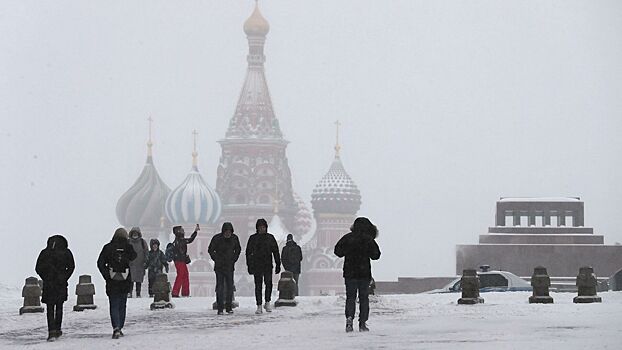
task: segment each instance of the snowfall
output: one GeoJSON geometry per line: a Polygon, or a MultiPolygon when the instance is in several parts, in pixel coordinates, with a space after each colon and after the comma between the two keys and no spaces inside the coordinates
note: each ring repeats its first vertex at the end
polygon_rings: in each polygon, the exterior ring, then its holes
{"type": "Polygon", "coordinates": [[[240,304],[233,315],[217,315],[211,308],[213,298],[196,297],[173,299],[176,308],[150,311],[150,298],[128,298],[127,320],[124,329],[125,336],[117,340],[112,340],[106,295],[96,294],[97,309],[83,312],[72,312],[75,296],[64,304],[63,336],[55,342],[46,342],[47,331],[45,313],[19,315],[18,310],[23,304],[19,289],[4,287],[0,296],[0,348],[55,349],[274,349],[506,349],[622,349],[622,292],[601,292],[602,303],[588,304],[572,304],[573,293],[551,293],[556,303],[547,305],[527,303],[530,292],[482,293],[486,303],[478,305],[457,305],[458,294],[381,295],[372,297],[368,333],[359,333],[356,324],[354,333],[345,333],[344,298],[339,296],[298,297],[298,307],[278,307],[271,313],[255,315],[254,297],[237,297],[240,304]]]}

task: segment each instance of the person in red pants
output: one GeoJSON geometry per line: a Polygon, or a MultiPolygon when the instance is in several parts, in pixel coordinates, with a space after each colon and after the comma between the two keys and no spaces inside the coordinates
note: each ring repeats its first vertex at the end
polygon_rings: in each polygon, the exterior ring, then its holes
{"type": "Polygon", "coordinates": [[[167,246],[167,253],[170,253],[174,262],[176,270],[176,278],[173,286],[172,295],[175,298],[180,296],[180,289],[181,291],[181,296],[186,297],[190,295],[189,276],[187,265],[191,262],[190,258],[187,253],[187,245],[193,242],[196,237],[199,230],[199,224],[197,224],[195,230],[189,238],[185,238],[185,233],[182,226],[177,226],[173,227],[173,233],[175,236],[175,240],[167,246]]]}

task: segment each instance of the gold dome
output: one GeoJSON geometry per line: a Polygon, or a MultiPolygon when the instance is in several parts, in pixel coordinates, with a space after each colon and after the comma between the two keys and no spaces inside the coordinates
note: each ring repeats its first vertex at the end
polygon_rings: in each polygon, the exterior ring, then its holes
{"type": "Polygon", "coordinates": [[[264,18],[259,10],[257,1],[256,5],[254,10],[250,17],[246,20],[243,27],[245,32],[248,36],[266,36],[269,31],[269,25],[268,21],[264,18]]]}

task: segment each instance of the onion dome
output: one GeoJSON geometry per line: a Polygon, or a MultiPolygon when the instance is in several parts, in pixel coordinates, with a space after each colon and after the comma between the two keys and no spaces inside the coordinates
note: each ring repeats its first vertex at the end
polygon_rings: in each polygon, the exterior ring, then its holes
{"type": "Polygon", "coordinates": [[[166,199],[171,190],[161,179],[153,163],[151,135],[151,124],[150,126],[150,135],[148,143],[148,157],[141,173],[135,182],[120,198],[117,203],[116,210],[116,214],[119,221],[125,227],[141,226],[150,227],[161,227],[161,220],[164,216],[164,207],[166,199]]]}
{"type": "Polygon", "coordinates": [[[294,192],[293,195],[297,208],[297,211],[294,218],[294,235],[299,238],[311,231],[313,224],[313,217],[311,212],[306,204],[302,198],[298,194],[294,192]]]}
{"type": "Polygon", "coordinates": [[[268,34],[270,27],[268,22],[262,15],[259,9],[257,1],[256,5],[254,10],[250,17],[245,21],[244,26],[244,32],[249,36],[265,36],[268,34]]]}
{"type": "Polygon", "coordinates": [[[268,232],[272,234],[275,238],[279,246],[283,246],[286,242],[287,236],[290,233],[277,213],[275,213],[270,222],[268,226],[268,232]]]}
{"type": "Polygon", "coordinates": [[[174,225],[195,224],[215,224],[220,216],[222,207],[220,199],[218,195],[206,182],[198,171],[196,145],[196,130],[195,133],[195,145],[193,155],[193,164],[191,170],[183,182],[169,194],[165,204],[165,209],[166,215],[170,223],[174,225]]]}
{"type": "Polygon", "coordinates": [[[313,191],[311,203],[315,213],[349,214],[354,216],[360,208],[361,202],[361,195],[356,185],[347,173],[344,168],[340,158],[340,148],[338,134],[339,122],[336,122],[337,126],[337,141],[335,147],[335,158],[329,170],[319,182],[313,191]]]}

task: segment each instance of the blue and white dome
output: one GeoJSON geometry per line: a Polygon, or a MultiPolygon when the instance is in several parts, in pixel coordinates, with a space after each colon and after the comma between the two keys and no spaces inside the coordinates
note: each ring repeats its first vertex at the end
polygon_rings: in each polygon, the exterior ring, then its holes
{"type": "Polygon", "coordinates": [[[165,208],[166,215],[170,223],[174,225],[195,224],[215,224],[218,220],[220,216],[222,207],[221,201],[217,193],[208,185],[199,172],[196,163],[196,152],[195,154],[192,169],[183,182],[171,192],[166,201],[165,208]]]}

